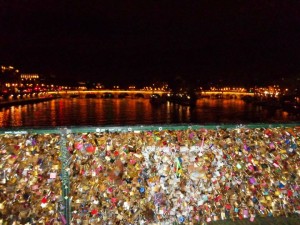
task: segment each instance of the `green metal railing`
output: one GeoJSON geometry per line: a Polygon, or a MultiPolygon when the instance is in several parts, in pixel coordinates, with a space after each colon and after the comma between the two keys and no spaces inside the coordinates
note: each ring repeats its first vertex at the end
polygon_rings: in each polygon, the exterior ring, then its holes
{"type": "Polygon", "coordinates": [[[62,196],[63,206],[62,211],[63,209],[63,215],[62,220],[68,225],[70,224],[71,218],[71,209],[70,190],[70,171],[69,167],[70,161],[70,154],[66,147],[66,137],[70,130],[66,129],[62,129],[61,132],[60,151],[61,169],[62,190],[62,196]]]}
{"type": "Polygon", "coordinates": [[[197,129],[232,129],[236,128],[243,127],[251,129],[258,128],[264,128],[287,127],[291,127],[300,126],[300,122],[296,122],[294,123],[264,123],[242,124],[209,124],[205,125],[191,124],[165,125],[166,124],[158,125],[150,125],[118,126],[88,126],[84,127],[78,126],[63,127],[51,128],[24,128],[0,129],[0,134],[26,134],[30,133],[43,134],[47,133],[52,134],[52,133],[56,134],[60,134],[63,129],[70,130],[67,132],[74,133],[97,132],[123,132],[140,131],[144,131],[174,130],[197,129]]]}
{"type": "Polygon", "coordinates": [[[62,200],[62,204],[60,208],[61,218],[62,222],[67,225],[71,224],[71,210],[70,187],[71,189],[70,180],[70,162],[71,156],[67,148],[67,138],[68,134],[77,133],[100,132],[133,132],[138,133],[144,131],[151,131],[174,130],[184,130],[191,129],[195,130],[200,129],[226,129],[247,128],[251,129],[262,128],[275,128],[280,127],[285,128],[292,127],[296,127],[300,126],[300,123],[276,123],[272,124],[224,124],[218,125],[214,124],[206,125],[191,124],[171,125],[153,125],[119,126],[115,126],[75,127],[77,126],[65,128],[60,127],[56,128],[20,128],[4,129],[0,129],[0,134],[10,134],[14,135],[31,134],[59,134],[61,138],[60,141],[60,158],[61,164],[62,200]]]}

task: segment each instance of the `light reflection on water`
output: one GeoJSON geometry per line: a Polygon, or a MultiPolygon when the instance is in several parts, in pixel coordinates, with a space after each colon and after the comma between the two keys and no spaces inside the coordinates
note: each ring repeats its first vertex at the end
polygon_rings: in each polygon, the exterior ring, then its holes
{"type": "Polygon", "coordinates": [[[269,123],[299,121],[300,117],[280,110],[267,110],[261,107],[250,105],[241,100],[203,99],[199,99],[195,107],[182,106],[168,102],[159,106],[151,105],[148,99],[59,99],[51,101],[21,106],[14,106],[0,109],[0,127],[27,127],[82,126],[111,125],[168,124],[189,123],[206,124],[216,124],[231,123],[236,124],[259,123],[269,123]]]}

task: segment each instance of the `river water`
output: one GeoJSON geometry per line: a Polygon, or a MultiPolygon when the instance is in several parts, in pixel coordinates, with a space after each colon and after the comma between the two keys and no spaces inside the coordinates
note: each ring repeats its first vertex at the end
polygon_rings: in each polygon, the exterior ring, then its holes
{"type": "Polygon", "coordinates": [[[268,110],[259,106],[248,104],[241,100],[235,99],[198,99],[196,106],[192,107],[179,105],[167,102],[168,103],[159,106],[150,104],[149,99],[75,99],[58,99],[40,103],[9,107],[0,109],[0,127],[4,128],[15,127],[45,127],[68,126],[73,126],[130,125],[170,124],[199,124],[203,125],[210,124],[238,124],[261,123],[275,123],[300,122],[300,116],[280,110],[268,110]]]}

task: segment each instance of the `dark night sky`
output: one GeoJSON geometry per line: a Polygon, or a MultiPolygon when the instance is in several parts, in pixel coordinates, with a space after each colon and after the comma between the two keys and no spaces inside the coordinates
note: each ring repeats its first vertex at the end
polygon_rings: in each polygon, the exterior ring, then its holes
{"type": "Polygon", "coordinates": [[[129,0],[117,1],[56,1],[42,0],[34,1],[26,0],[20,1],[12,0],[8,1],[0,0],[0,64],[12,64],[23,72],[35,72],[47,74],[54,74],[66,80],[78,78],[102,81],[106,84],[118,83],[123,84],[138,83],[159,80],[173,80],[177,75],[199,83],[204,82],[222,80],[238,83],[249,82],[260,82],[267,79],[274,80],[284,77],[298,77],[300,73],[300,0],[230,1],[225,0],[217,1],[163,1],[129,0]]]}

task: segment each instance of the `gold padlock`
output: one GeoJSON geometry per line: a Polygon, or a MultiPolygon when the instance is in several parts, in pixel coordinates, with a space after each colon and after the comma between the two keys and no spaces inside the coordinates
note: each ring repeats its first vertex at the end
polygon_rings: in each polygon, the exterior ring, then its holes
{"type": "Polygon", "coordinates": [[[0,209],[3,210],[5,206],[5,202],[6,201],[0,203],[0,209]]]}

